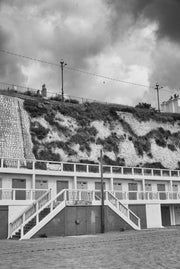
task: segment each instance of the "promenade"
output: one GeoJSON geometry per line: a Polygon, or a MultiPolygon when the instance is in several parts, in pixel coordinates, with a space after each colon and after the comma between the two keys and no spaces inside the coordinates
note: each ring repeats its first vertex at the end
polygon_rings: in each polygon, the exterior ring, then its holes
{"type": "Polygon", "coordinates": [[[106,268],[111,269],[141,269],[158,269],[162,268],[173,269],[180,269],[180,227],[171,228],[148,230],[110,233],[87,236],[67,237],[41,238],[22,241],[4,240],[0,240],[0,269],[9,269],[13,268],[24,269],[29,268],[42,269],[50,268],[54,269],[58,268],[79,269],[83,268],[92,269],[102,269],[106,268]]]}

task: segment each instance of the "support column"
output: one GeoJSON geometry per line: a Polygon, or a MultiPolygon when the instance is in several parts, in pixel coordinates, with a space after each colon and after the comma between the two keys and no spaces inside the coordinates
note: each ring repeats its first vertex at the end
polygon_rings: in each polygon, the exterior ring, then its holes
{"type": "Polygon", "coordinates": [[[35,181],[36,175],[35,177],[35,172],[33,172],[32,179],[32,189],[35,190],[35,181]]]}
{"type": "Polygon", "coordinates": [[[169,185],[169,191],[172,192],[173,190],[173,186],[172,188],[173,183],[172,185],[172,180],[170,180],[169,185]]]}
{"type": "Polygon", "coordinates": [[[77,176],[74,176],[74,189],[77,189],[77,176]]]}
{"type": "Polygon", "coordinates": [[[142,191],[145,192],[145,179],[142,179],[142,191]]]}
{"type": "Polygon", "coordinates": [[[175,225],[175,218],[174,205],[171,205],[170,208],[170,215],[171,225],[175,225]]]}
{"type": "Polygon", "coordinates": [[[112,178],[110,178],[110,191],[114,192],[112,191],[114,191],[114,186],[113,185],[114,179],[112,178]]]}
{"type": "Polygon", "coordinates": [[[142,179],[142,200],[143,198],[145,201],[146,197],[145,190],[146,192],[145,183],[145,179],[142,179]]]}

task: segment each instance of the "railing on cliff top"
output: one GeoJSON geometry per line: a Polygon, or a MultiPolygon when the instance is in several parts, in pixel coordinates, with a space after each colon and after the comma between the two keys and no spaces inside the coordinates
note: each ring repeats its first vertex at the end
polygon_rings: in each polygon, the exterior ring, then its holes
{"type": "MultiPolygon", "coordinates": [[[[25,94],[30,93],[34,94],[34,98],[35,97],[37,97],[37,93],[39,96],[40,89],[30,88],[32,87],[26,87],[14,84],[4,83],[5,82],[0,82],[0,91],[5,91],[10,94],[10,93],[25,94]]],[[[88,102],[91,103],[95,102],[98,103],[102,103],[107,104],[111,102],[101,102],[103,101],[87,98],[74,96],[66,95],[65,93],[64,98],[66,102],[71,101],[73,102],[74,100],[78,102],[76,103],[84,103],[88,102]]],[[[55,97],[61,99],[61,95],[54,92],[55,91],[47,90],[47,92],[48,98],[55,97]]],[[[32,98],[33,96],[33,95],[31,96],[32,98]]]]}
{"type": "MultiPolygon", "coordinates": [[[[34,160],[16,159],[4,158],[0,158],[0,170],[8,169],[8,171],[12,171],[9,169],[17,169],[21,170],[23,169],[34,170],[32,171],[38,170],[50,172],[56,172],[63,173],[61,172],[70,173],[77,173],[84,174],[82,173],[91,174],[100,174],[100,165],[98,164],[73,163],[69,162],[60,162],[50,161],[34,160]]],[[[103,173],[106,174],[120,175],[129,176],[129,175],[134,176],[139,176],[160,177],[180,177],[180,170],[158,169],[151,168],[131,167],[115,166],[103,165],[103,173]]]]}

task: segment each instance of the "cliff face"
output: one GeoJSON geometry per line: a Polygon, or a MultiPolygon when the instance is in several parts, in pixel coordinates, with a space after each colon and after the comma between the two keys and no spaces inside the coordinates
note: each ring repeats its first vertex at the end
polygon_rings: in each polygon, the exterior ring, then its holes
{"type": "Polygon", "coordinates": [[[104,155],[104,163],[114,165],[139,166],[168,168],[173,169],[179,168],[180,152],[180,115],[171,115],[159,114],[149,110],[143,110],[115,105],[104,105],[96,103],[91,104],[87,103],[82,105],[76,104],[59,104],[50,102],[38,103],[37,101],[27,100],[24,103],[24,108],[28,111],[30,118],[30,129],[33,145],[33,153],[37,159],[62,161],[85,162],[89,161],[94,162],[98,162],[101,147],[103,149],[104,155]]]}
{"type": "Polygon", "coordinates": [[[47,101],[25,100],[13,97],[0,95],[0,157],[13,158],[30,159],[34,158],[48,160],[82,162],[98,162],[101,148],[104,153],[104,163],[113,165],[139,166],[168,168],[173,169],[180,168],[180,115],[176,114],[167,115],[156,113],[150,110],[143,110],[115,105],[104,105],[96,103],[90,104],[87,103],[82,105],[76,104],[60,103],[47,101]]]}

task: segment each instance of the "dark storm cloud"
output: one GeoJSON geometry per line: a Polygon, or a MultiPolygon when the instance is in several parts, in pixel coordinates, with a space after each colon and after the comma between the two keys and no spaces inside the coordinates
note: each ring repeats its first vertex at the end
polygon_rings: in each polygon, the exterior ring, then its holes
{"type": "MultiPolygon", "coordinates": [[[[6,57],[8,56],[1,52],[0,53],[0,77],[2,82],[12,82],[18,84],[21,80],[23,83],[25,78],[21,71],[21,69],[18,61],[11,57],[6,57]]],[[[0,49],[5,50],[7,50],[9,43],[11,43],[11,37],[0,25],[0,49]]],[[[1,1],[0,3],[1,5],[1,1]]]]}
{"type": "MultiPolygon", "coordinates": [[[[160,79],[164,80],[168,77],[167,85],[173,84],[172,78],[177,81],[178,77],[176,71],[171,77],[171,71],[177,70],[173,65],[173,61],[170,61],[171,65],[165,59],[158,43],[162,40],[168,39],[172,42],[178,43],[179,39],[179,30],[180,22],[179,18],[180,10],[180,0],[88,0],[84,1],[80,0],[45,0],[41,1],[37,0],[26,1],[20,0],[0,0],[0,49],[4,49],[35,58],[39,58],[46,61],[58,63],[62,57],[69,67],[73,67],[104,75],[121,78],[122,73],[128,81],[130,76],[126,76],[123,72],[123,68],[129,69],[130,65],[145,66],[147,63],[140,62],[135,55],[137,40],[133,39],[135,46],[132,48],[129,65],[120,60],[126,58],[127,50],[122,56],[121,45],[121,41],[128,40],[127,35],[129,29],[133,31],[140,27],[156,22],[158,26],[156,32],[157,52],[152,54],[152,59],[154,63],[151,70],[147,70],[150,75],[150,81],[153,83],[160,79]],[[116,63],[116,58],[119,58],[117,71],[112,68],[113,62],[113,52],[116,63]],[[100,60],[102,56],[104,60],[100,60]]],[[[44,82],[51,90],[55,90],[60,88],[60,68],[43,65],[28,61],[27,60],[0,53],[0,80],[14,83],[23,84],[27,78],[27,85],[39,88],[44,82]]],[[[89,97],[90,89],[93,89],[96,94],[98,91],[98,85],[93,85],[95,78],[71,71],[66,69],[64,74],[65,78],[65,89],[68,94],[72,95],[89,97]]],[[[101,95],[103,99],[103,91],[106,84],[103,84],[101,95]]],[[[168,54],[169,59],[172,54],[168,54]]]]}
{"type": "Polygon", "coordinates": [[[107,0],[107,3],[112,11],[112,22],[111,22],[115,29],[120,25],[119,20],[121,23],[121,16],[131,16],[131,19],[137,20],[140,18],[148,19],[151,22],[157,22],[158,26],[157,33],[158,38],[162,38],[166,37],[174,41],[180,41],[180,1],[178,0],[128,0],[124,1],[114,0],[107,0]]]}
{"type": "MultiPolygon", "coordinates": [[[[0,36],[3,42],[2,48],[36,58],[40,58],[52,62],[58,63],[62,57],[70,66],[71,66],[81,69],[90,69],[89,60],[102,52],[105,47],[109,44],[108,37],[108,29],[106,32],[106,22],[105,15],[103,11],[103,5],[100,0],[96,5],[96,1],[87,1],[85,4],[80,1],[75,1],[71,0],[67,1],[59,1],[55,0],[49,1],[45,0],[41,1],[34,0],[30,1],[10,0],[5,1],[3,6],[7,13],[7,17],[10,15],[9,19],[13,21],[13,25],[8,22],[6,29],[3,30],[9,40],[4,40],[4,36],[0,36]],[[102,12],[98,12],[99,8],[102,12]],[[96,9],[92,10],[94,6],[96,9]]],[[[80,81],[78,73],[66,72],[67,86],[71,93],[77,88],[76,94],[80,95],[84,90],[83,84],[85,83],[86,76],[80,81]]],[[[11,66],[13,61],[15,65],[23,62],[22,59],[5,55],[2,57],[6,59],[6,67],[2,61],[1,68],[4,73],[7,66],[11,66]]],[[[52,88],[53,86],[53,81],[59,80],[59,71],[52,68],[46,78],[52,88]]],[[[18,83],[22,83],[22,77],[23,75],[16,72],[19,78],[17,76],[18,83]]],[[[30,63],[24,61],[23,65],[27,66],[30,63]]],[[[41,79],[39,83],[45,83],[41,79]]]]}

